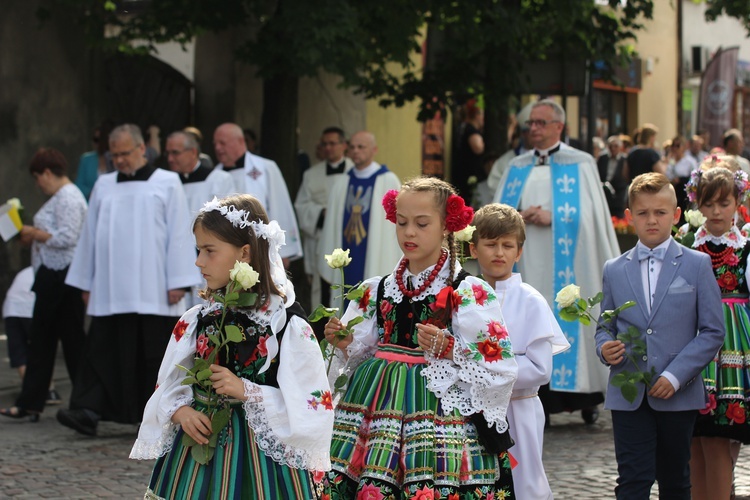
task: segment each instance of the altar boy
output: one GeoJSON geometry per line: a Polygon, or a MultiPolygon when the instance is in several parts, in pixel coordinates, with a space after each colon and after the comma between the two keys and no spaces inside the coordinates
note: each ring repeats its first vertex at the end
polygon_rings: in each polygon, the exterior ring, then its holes
{"type": "Polygon", "coordinates": [[[708,256],[677,244],[671,237],[671,228],[679,219],[680,214],[674,189],[666,176],[656,173],[646,173],[635,178],[628,191],[631,215],[639,240],[636,247],[619,257],[606,262],[603,271],[603,300],[601,310],[613,310],[628,301],[637,301],[637,306],[626,309],[619,315],[611,332],[599,327],[596,334],[596,349],[601,361],[611,368],[604,409],[611,409],[619,476],[615,490],[617,499],[648,500],[654,480],[658,481],[660,498],[690,499],[691,492],[689,465],[692,432],[697,410],[705,407],[707,398],[700,374],[723,344],[724,332],[720,294],[708,256]],[[637,394],[633,402],[629,402],[613,382],[614,377],[623,372],[650,372],[653,367],[656,374],[649,388],[643,383],[637,384],[637,394]],[[631,326],[637,327],[647,348],[646,354],[635,357],[631,352],[631,345],[612,338],[615,333],[625,331],[631,326]]]}

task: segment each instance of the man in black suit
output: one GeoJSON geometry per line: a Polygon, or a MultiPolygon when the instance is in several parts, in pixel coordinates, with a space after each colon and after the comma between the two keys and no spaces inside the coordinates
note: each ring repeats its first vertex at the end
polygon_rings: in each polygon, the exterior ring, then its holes
{"type": "Polygon", "coordinates": [[[599,175],[611,215],[622,218],[624,213],[628,183],[623,174],[626,157],[622,152],[622,142],[616,134],[608,138],[607,143],[608,152],[600,156],[597,160],[599,175]]]}

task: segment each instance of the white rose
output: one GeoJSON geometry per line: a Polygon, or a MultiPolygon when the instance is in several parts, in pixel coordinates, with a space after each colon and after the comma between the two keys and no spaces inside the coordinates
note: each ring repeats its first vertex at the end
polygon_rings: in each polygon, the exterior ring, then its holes
{"type": "Polygon", "coordinates": [[[24,209],[23,208],[20,201],[18,198],[10,198],[12,199],[8,199],[6,203],[10,205],[14,208],[18,210],[24,209]]]}
{"type": "Polygon", "coordinates": [[[580,297],[580,287],[574,284],[570,284],[559,291],[556,296],[555,300],[560,308],[564,308],[573,305],[580,297]]]}
{"type": "Polygon", "coordinates": [[[250,289],[259,282],[259,273],[254,270],[248,263],[236,261],[236,262],[233,268],[230,272],[230,279],[239,283],[242,288],[246,290],[250,289]]]}
{"type": "Polygon", "coordinates": [[[694,227],[698,227],[704,224],[707,220],[705,216],[698,210],[689,210],[685,212],[685,219],[687,223],[694,227]]]}
{"type": "Polygon", "coordinates": [[[350,250],[348,249],[344,251],[340,248],[336,248],[330,255],[324,255],[327,265],[333,269],[339,269],[344,267],[348,265],[352,260],[352,259],[349,255],[350,250]]]}
{"type": "Polygon", "coordinates": [[[475,226],[469,225],[467,227],[460,231],[455,232],[454,235],[455,239],[460,242],[468,242],[472,241],[472,237],[475,230],[475,226]]]}

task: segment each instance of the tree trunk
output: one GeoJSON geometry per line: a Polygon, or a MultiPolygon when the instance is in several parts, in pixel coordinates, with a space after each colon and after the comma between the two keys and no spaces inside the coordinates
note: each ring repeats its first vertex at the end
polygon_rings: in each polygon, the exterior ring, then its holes
{"type": "Polygon", "coordinates": [[[298,190],[301,178],[297,159],[298,99],[299,78],[292,76],[278,76],[263,80],[263,108],[261,120],[261,155],[275,161],[279,166],[286,182],[290,196],[294,200],[298,190]]]}

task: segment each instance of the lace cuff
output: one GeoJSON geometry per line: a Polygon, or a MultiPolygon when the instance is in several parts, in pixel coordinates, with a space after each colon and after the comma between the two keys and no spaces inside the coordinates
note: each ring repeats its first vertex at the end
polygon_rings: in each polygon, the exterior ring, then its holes
{"type": "Polygon", "coordinates": [[[443,398],[448,391],[459,379],[458,369],[455,363],[447,359],[437,359],[429,353],[425,353],[425,357],[429,364],[423,369],[421,373],[427,380],[427,388],[439,398],[443,398]]]}
{"type": "Polygon", "coordinates": [[[192,396],[181,396],[172,402],[172,406],[164,412],[167,421],[161,426],[161,434],[154,439],[146,439],[140,438],[136,440],[130,454],[130,459],[146,460],[159,458],[169,453],[172,449],[175,437],[180,427],[173,423],[171,419],[175,412],[180,408],[184,406],[192,406],[193,400],[192,396]]]}
{"type": "Polygon", "coordinates": [[[247,400],[243,402],[243,408],[246,414],[248,426],[254,431],[257,445],[265,454],[279,464],[294,468],[314,471],[330,469],[330,460],[326,460],[327,452],[318,454],[286,444],[276,435],[270,425],[265,411],[262,388],[258,385],[243,379],[245,390],[245,396],[247,400]]]}

